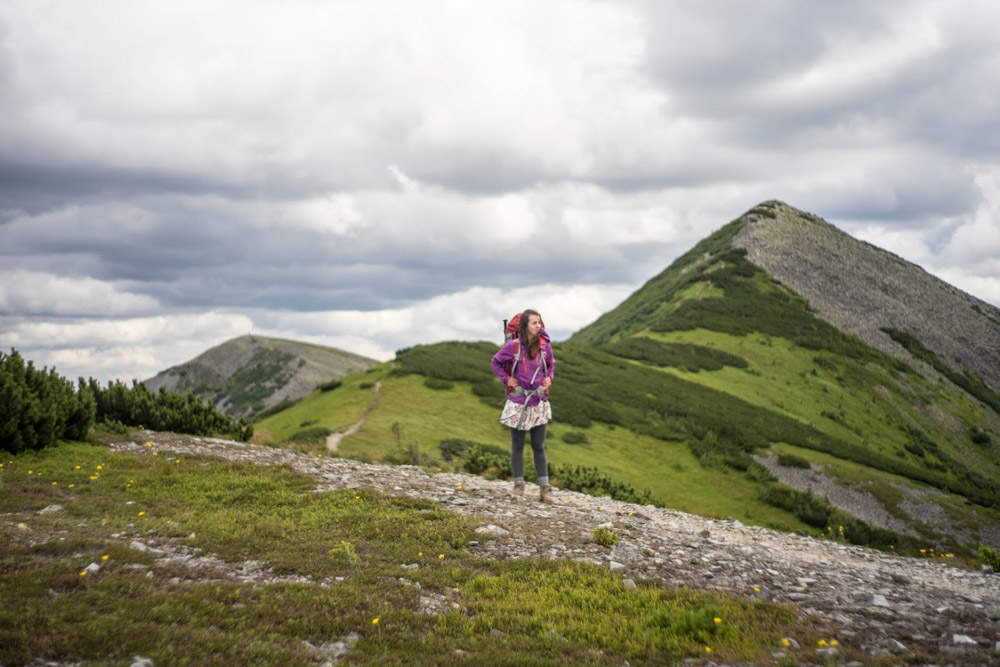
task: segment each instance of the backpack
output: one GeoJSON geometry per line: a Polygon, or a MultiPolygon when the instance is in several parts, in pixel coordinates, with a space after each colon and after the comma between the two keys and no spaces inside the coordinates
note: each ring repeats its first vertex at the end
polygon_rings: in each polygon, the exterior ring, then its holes
{"type": "MultiPolygon", "coordinates": [[[[503,367],[507,375],[513,375],[513,369],[520,360],[521,350],[521,343],[519,337],[519,333],[521,313],[517,313],[509,319],[511,320],[503,320],[504,324],[503,328],[504,332],[504,346],[513,339],[514,343],[514,359],[510,362],[504,362],[503,367]]],[[[544,370],[546,365],[544,353],[545,353],[544,347],[547,340],[543,338],[539,351],[542,361],[542,366],[544,370]]],[[[506,394],[512,393],[514,389],[506,385],[506,394]]],[[[549,391],[546,389],[546,395],[549,391]]]]}

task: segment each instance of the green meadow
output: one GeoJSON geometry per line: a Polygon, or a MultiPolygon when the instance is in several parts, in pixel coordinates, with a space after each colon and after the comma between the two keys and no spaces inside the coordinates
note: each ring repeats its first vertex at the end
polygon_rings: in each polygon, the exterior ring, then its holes
{"type": "Polygon", "coordinates": [[[102,443],[67,443],[5,459],[0,470],[0,533],[0,664],[24,664],[36,660],[92,664],[120,664],[140,655],[160,664],[313,664],[327,660],[313,649],[351,637],[349,661],[356,664],[406,664],[419,655],[422,664],[579,664],[665,663],[694,658],[750,663],[765,662],[784,637],[797,638],[803,646],[816,644],[816,630],[791,607],[722,594],[665,588],[647,581],[628,589],[618,576],[590,564],[533,560],[489,562],[470,555],[465,544],[474,537],[475,517],[459,517],[430,502],[351,490],[314,492],[315,480],[288,469],[189,456],[113,453],[102,443]],[[214,556],[231,569],[251,559],[272,570],[277,582],[243,582],[216,576],[125,546],[133,539],[171,544],[214,556]],[[454,603],[435,615],[422,614],[420,597],[435,593],[454,603]],[[419,563],[402,578],[400,563],[419,563]],[[38,513],[57,503],[61,511],[38,513]]]}
{"type": "MultiPolygon", "coordinates": [[[[732,517],[761,526],[823,534],[826,520],[849,521],[856,542],[884,548],[909,541],[844,516],[822,500],[785,488],[751,457],[781,447],[793,448],[801,461],[819,463],[833,480],[851,484],[862,477],[885,506],[909,524],[917,525],[901,509],[888,478],[904,480],[949,514],[961,504],[964,523],[995,522],[993,508],[1000,506],[1000,460],[988,434],[1000,434],[1000,414],[975,402],[951,381],[926,379],[918,359],[910,364],[879,351],[819,320],[804,300],[746,259],[746,252],[731,246],[744,221],[737,219],[701,242],[618,306],[555,348],[557,361],[552,397],[554,416],[546,446],[551,466],[581,466],[609,480],[601,489],[620,483],[655,502],[711,517],[732,517]]],[[[442,439],[481,444],[475,455],[488,452],[485,474],[503,475],[502,451],[508,448],[508,434],[497,422],[503,391],[488,367],[496,344],[452,342],[418,346],[399,351],[393,366],[370,370],[383,379],[381,401],[357,434],[341,439],[338,454],[368,460],[459,469],[469,461],[442,458],[442,439]]],[[[372,397],[357,374],[333,391],[315,395],[257,424],[260,432],[301,447],[309,423],[341,431],[364,415],[372,397]]],[[[921,538],[952,546],[954,540],[920,525],[921,538]]],[[[769,203],[754,210],[765,217],[775,215],[769,203]]],[[[314,435],[310,447],[322,447],[322,432],[314,435]]],[[[907,343],[919,352],[919,340],[907,343]]]]}

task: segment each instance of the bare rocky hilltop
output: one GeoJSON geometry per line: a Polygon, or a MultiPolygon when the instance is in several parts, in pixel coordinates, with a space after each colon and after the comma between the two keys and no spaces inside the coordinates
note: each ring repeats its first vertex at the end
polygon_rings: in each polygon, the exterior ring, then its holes
{"type": "MultiPolygon", "coordinates": [[[[799,659],[808,654],[812,664],[890,664],[911,661],[939,664],[996,664],[1000,647],[1000,575],[959,567],[946,557],[910,558],[841,543],[743,525],[734,519],[712,520],[665,508],[642,506],[557,489],[555,506],[537,502],[537,489],[520,499],[509,494],[510,484],[459,473],[432,474],[417,467],[379,465],[214,439],[145,432],[161,450],[270,465],[285,465],[316,478],[316,490],[363,489],[430,500],[478,520],[480,538],[466,545],[471,552],[488,559],[533,558],[587,560],[620,574],[623,586],[634,586],[637,579],[653,580],[667,586],[719,591],[791,604],[818,624],[837,645],[791,647],[799,659]],[[610,524],[622,537],[610,550],[593,542],[591,532],[600,524],[610,524]]],[[[185,567],[193,580],[231,579],[264,583],[288,579],[274,576],[260,562],[226,563],[160,537],[138,540],[122,535],[133,548],[153,551],[164,565],[185,567]]],[[[434,614],[463,609],[458,590],[422,592],[424,613],[434,614]]],[[[351,638],[327,646],[333,661],[348,657],[351,638]]],[[[139,443],[124,441],[112,445],[113,450],[148,455],[139,443]]],[[[399,563],[402,581],[418,563],[399,563]]],[[[788,649],[777,646],[772,657],[780,660],[788,649]]]]}
{"type": "Polygon", "coordinates": [[[733,241],[734,246],[746,249],[750,260],[807,300],[820,317],[844,332],[853,334],[872,346],[910,362],[914,359],[881,328],[892,327],[912,335],[960,374],[967,370],[979,375],[995,391],[1000,391],[1000,309],[976,298],[927,273],[924,269],[878,247],[859,241],[818,217],[777,201],[764,203],[743,217],[747,223],[733,241]]]}
{"type": "Polygon", "coordinates": [[[366,370],[378,362],[371,359],[334,348],[295,341],[251,335],[232,339],[208,350],[192,360],[166,370],[145,381],[146,386],[155,391],[162,387],[182,393],[190,391],[215,405],[217,409],[232,416],[248,416],[286,401],[293,401],[314,391],[318,385],[336,380],[350,373],[366,370]]]}

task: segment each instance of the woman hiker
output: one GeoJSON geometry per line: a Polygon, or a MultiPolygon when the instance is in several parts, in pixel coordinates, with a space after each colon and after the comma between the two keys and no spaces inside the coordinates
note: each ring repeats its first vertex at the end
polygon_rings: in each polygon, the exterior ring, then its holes
{"type": "Polygon", "coordinates": [[[549,484],[545,445],[546,428],[552,414],[548,398],[548,390],[553,378],[554,359],[549,337],[544,328],[540,313],[530,309],[520,314],[519,335],[504,345],[493,357],[491,363],[495,374],[507,387],[507,399],[499,421],[511,429],[511,465],[514,477],[513,495],[523,496],[525,487],[524,478],[524,448],[526,438],[529,434],[542,502],[554,503],[552,488],[549,484]]]}

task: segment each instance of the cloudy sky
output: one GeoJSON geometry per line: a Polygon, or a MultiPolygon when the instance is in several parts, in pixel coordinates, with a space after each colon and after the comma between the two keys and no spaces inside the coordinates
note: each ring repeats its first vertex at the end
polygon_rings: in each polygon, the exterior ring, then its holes
{"type": "Polygon", "coordinates": [[[146,378],[232,337],[250,332],[328,344],[384,360],[400,347],[444,339],[499,339],[499,320],[529,305],[541,310],[555,338],[564,338],[619,302],[699,239],[761,201],[776,198],[820,216],[855,236],[888,249],[987,302],[1000,303],[1000,4],[989,0],[851,2],[627,0],[478,1],[200,0],[3,0],[0,9],[0,344],[70,377],[146,378]]]}

